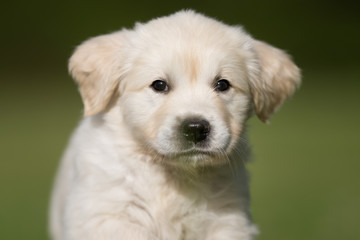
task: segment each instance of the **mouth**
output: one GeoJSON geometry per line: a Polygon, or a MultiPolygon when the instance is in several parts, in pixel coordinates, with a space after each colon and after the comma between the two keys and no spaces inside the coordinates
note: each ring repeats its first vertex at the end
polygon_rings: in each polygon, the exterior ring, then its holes
{"type": "Polygon", "coordinates": [[[208,157],[216,155],[216,153],[214,152],[201,150],[199,149],[190,149],[192,150],[187,150],[182,152],[176,153],[171,155],[171,157],[176,158],[183,158],[185,157],[190,158],[202,156],[203,157],[208,157]]]}
{"type": "Polygon", "coordinates": [[[184,151],[175,153],[168,155],[168,159],[170,164],[180,165],[185,166],[192,166],[196,167],[203,166],[216,165],[220,162],[223,162],[220,160],[227,157],[222,154],[223,153],[212,151],[207,151],[200,149],[192,149],[184,151]]]}

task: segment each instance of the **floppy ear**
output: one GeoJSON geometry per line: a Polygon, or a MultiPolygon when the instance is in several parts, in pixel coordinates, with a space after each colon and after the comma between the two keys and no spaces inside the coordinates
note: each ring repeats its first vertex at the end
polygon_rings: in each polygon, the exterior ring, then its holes
{"type": "Polygon", "coordinates": [[[256,113],[259,119],[268,124],[271,114],[275,113],[287,98],[292,95],[295,90],[300,84],[300,70],[292,61],[290,57],[284,52],[263,42],[255,40],[254,43],[254,49],[259,61],[260,72],[257,76],[250,80],[250,84],[256,113]]]}
{"type": "Polygon", "coordinates": [[[126,39],[123,31],[118,32],[93,38],[84,42],[75,51],[69,61],[69,71],[79,86],[80,93],[84,104],[84,115],[87,116],[95,115],[105,109],[119,83],[122,72],[124,55],[123,51],[126,39]]]}

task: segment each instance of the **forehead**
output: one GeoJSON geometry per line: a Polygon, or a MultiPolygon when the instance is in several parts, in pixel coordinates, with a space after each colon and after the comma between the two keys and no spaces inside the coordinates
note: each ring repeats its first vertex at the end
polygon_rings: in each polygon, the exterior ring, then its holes
{"type": "Polygon", "coordinates": [[[173,81],[183,81],[184,79],[192,81],[211,80],[218,76],[229,78],[243,78],[245,74],[246,62],[250,56],[248,48],[250,37],[244,32],[240,28],[230,27],[216,21],[205,19],[191,22],[179,22],[173,19],[159,19],[159,20],[143,25],[138,26],[135,30],[133,45],[137,52],[133,65],[140,73],[145,74],[144,78],[151,80],[155,78],[162,78],[169,79],[173,81]]]}
{"type": "Polygon", "coordinates": [[[204,39],[193,37],[195,38],[181,38],[173,39],[173,41],[165,41],[153,43],[148,42],[146,48],[143,49],[139,55],[137,62],[144,67],[150,68],[162,72],[163,74],[180,75],[186,74],[191,78],[197,78],[203,74],[216,75],[228,73],[243,69],[248,57],[245,51],[235,43],[231,43],[220,40],[217,42],[204,41],[204,39]]]}

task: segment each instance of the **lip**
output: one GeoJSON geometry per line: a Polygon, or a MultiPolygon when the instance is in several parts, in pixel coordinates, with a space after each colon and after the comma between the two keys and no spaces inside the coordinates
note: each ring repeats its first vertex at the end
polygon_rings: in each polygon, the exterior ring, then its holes
{"type": "Polygon", "coordinates": [[[216,154],[215,152],[201,150],[199,149],[192,149],[190,150],[184,151],[172,154],[172,157],[176,158],[181,157],[190,157],[207,156],[212,156],[216,154]]]}

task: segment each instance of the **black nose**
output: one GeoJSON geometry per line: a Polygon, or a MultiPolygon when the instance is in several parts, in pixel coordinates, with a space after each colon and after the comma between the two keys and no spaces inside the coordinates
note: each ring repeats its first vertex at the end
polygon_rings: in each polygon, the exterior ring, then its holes
{"type": "Polygon", "coordinates": [[[187,119],[183,122],[182,127],[182,133],[186,140],[191,141],[189,142],[197,143],[206,140],[210,132],[210,126],[209,122],[203,119],[195,118],[191,118],[193,119],[187,119]]]}

